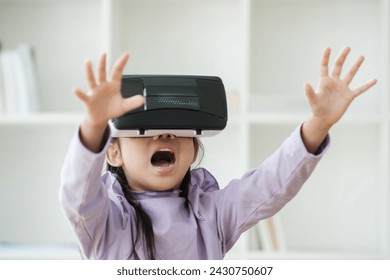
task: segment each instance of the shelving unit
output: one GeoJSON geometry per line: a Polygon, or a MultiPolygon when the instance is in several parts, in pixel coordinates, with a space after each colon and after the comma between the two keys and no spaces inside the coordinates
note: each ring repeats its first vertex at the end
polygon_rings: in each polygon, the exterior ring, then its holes
{"type": "MultiPolygon", "coordinates": [[[[201,165],[209,169],[220,182],[222,187],[248,169],[258,165],[279,146],[295,127],[310,114],[301,84],[308,82],[315,86],[317,81],[319,60],[324,46],[333,47],[332,61],[344,46],[351,45],[352,51],[346,66],[346,70],[360,53],[367,57],[352,86],[375,77],[379,81],[375,88],[360,97],[354,102],[344,119],[331,130],[331,147],[299,194],[276,217],[282,225],[287,249],[280,252],[265,252],[258,249],[253,239],[259,238],[254,230],[245,233],[227,257],[240,259],[293,258],[315,259],[324,258],[390,258],[390,149],[390,101],[389,97],[390,55],[390,4],[388,0],[211,0],[192,1],[188,0],[90,0],[86,1],[12,0],[0,0],[0,38],[4,50],[23,42],[30,44],[35,48],[40,90],[40,113],[30,116],[0,116],[1,145],[0,208],[0,252],[2,244],[32,244],[46,246],[74,246],[75,241],[57,203],[60,168],[70,140],[82,116],[83,108],[70,92],[72,86],[87,87],[84,81],[83,60],[89,59],[96,63],[101,52],[106,51],[111,63],[124,51],[131,52],[131,58],[124,72],[130,74],[196,74],[221,76],[226,87],[230,109],[228,127],[216,137],[204,139],[205,155],[201,165]]],[[[9,253],[9,258],[17,258],[14,253],[9,253]]],[[[0,258],[7,258],[7,254],[2,253],[0,258]]]]}

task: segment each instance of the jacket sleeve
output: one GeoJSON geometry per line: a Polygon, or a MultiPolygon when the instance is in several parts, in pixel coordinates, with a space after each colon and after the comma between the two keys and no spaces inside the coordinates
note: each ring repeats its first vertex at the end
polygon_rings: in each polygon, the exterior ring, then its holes
{"type": "Polygon", "coordinates": [[[210,196],[214,196],[215,204],[217,214],[216,219],[218,233],[222,242],[222,248],[225,254],[232,247],[242,233],[259,221],[272,216],[276,213],[298,193],[302,186],[312,173],[317,164],[327,149],[329,142],[329,136],[324,140],[317,154],[315,155],[308,153],[303,143],[300,132],[302,126],[298,126],[293,132],[283,143],[275,153],[269,157],[258,167],[247,172],[239,179],[231,181],[224,189],[210,194],[210,196]]]}
{"type": "MultiPolygon", "coordinates": [[[[130,209],[125,207],[122,202],[124,201],[120,194],[116,194],[111,191],[114,183],[109,180],[103,180],[102,171],[105,160],[105,152],[110,142],[109,131],[107,132],[105,145],[100,153],[94,153],[85,148],[80,140],[79,133],[76,133],[71,141],[61,172],[61,184],[59,194],[59,199],[65,214],[75,233],[86,257],[90,259],[115,258],[123,258],[127,252],[122,252],[126,246],[129,251],[130,244],[125,246],[121,246],[116,250],[106,250],[111,246],[115,246],[115,243],[120,242],[120,236],[118,236],[129,223],[124,220],[128,219],[130,209]],[[109,256],[108,251],[115,252],[116,256],[109,256]]],[[[132,239],[128,235],[127,240],[132,239]]]]}

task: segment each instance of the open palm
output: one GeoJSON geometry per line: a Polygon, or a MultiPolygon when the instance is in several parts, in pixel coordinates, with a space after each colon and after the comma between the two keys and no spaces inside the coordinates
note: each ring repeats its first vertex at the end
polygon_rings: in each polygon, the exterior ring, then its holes
{"type": "Polygon", "coordinates": [[[87,117],[90,124],[98,126],[105,126],[109,119],[115,118],[120,116],[127,112],[140,106],[143,104],[143,97],[139,95],[124,99],[120,93],[121,87],[121,80],[124,67],[128,59],[129,55],[125,54],[120,57],[114,66],[110,81],[106,79],[106,53],[101,56],[98,72],[98,81],[96,81],[93,72],[92,67],[90,62],[86,62],[85,69],[89,90],[87,94],[79,89],[74,89],[74,93],[84,104],[87,110],[87,117]]]}
{"type": "Polygon", "coordinates": [[[352,101],[358,96],[373,86],[376,82],[376,80],[372,80],[352,90],[349,86],[358,70],[364,60],[363,56],[359,57],[343,79],[339,78],[345,61],[350,51],[350,47],[345,47],[336,60],[332,73],[329,76],[329,59],[331,51],[330,48],[326,48],[323,53],[320,68],[320,78],[316,91],[308,84],[305,85],[306,94],[314,117],[320,119],[325,124],[329,126],[333,125],[342,117],[352,101]]]}

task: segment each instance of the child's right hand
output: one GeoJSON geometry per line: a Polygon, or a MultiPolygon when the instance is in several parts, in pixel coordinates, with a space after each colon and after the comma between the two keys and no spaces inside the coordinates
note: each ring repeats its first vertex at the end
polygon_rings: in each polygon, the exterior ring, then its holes
{"type": "Polygon", "coordinates": [[[85,67],[86,76],[89,88],[88,92],[86,93],[77,88],[73,89],[74,94],[82,101],[86,109],[86,114],[80,128],[80,136],[84,145],[91,150],[97,152],[100,148],[103,135],[107,127],[107,124],[110,119],[118,117],[129,111],[140,107],[144,102],[143,96],[139,95],[124,99],[120,93],[121,85],[122,73],[129,56],[126,52],[118,60],[115,64],[110,81],[106,77],[106,54],[101,55],[100,64],[98,70],[98,82],[94,76],[92,67],[90,62],[86,62],[85,67]]]}
{"type": "Polygon", "coordinates": [[[106,127],[107,123],[110,119],[118,117],[131,110],[135,109],[143,104],[143,98],[140,94],[130,98],[124,99],[120,93],[121,85],[122,72],[129,57],[130,56],[126,53],[119,58],[114,67],[111,80],[106,80],[106,54],[102,54],[98,71],[98,82],[96,82],[93,72],[91,64],[88,60],[85,64],[85,71],[89,89],[88,93],[85,93],[79,89],[73,89],[74,93],[84,104],[87,110],[86,117],[92,126],[97,126],[106,127]]]}

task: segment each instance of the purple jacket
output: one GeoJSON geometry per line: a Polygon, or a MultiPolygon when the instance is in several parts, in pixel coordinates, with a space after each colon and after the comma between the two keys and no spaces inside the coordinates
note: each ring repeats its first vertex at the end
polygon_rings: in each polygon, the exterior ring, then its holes
{"type": "MultiPolygon", "coordinates": [[[[239,179],[234,179],[224,188],[220,190],[216,180],[208,171],[202,168],[192,170],[189,192],[189,208],[185,208],[185,199],[179,196],[180,190],[169,192],[148,192],[136,193],[139,201],[152,220],[155,237],[156,259],[223,259],[226,253],[231,249],[242,233],[259,221],[275,214],[296,195],[328,147],[329,137],[326,138],[317,155],[310,154],[306,151],[300,135],[300,127],[297,127],[276,152],[262,163],[258,168],[248,171],[239,179]]],[[[71,142],[62,170],[60,194],[60,201],[86,257],[90,259],[131,259],[132,241],[136,228],[134,219],[135,215],[134,210],[125,199],[119,184],[109,172],[101,173],[105,160],[105,152],[111,139],[108,139],[104,149],[98,154],[93,153],[84,147],[77,132],[71,142]]],[[[140,244],[136,249],[138,256],[143,259],[145,255],[140,244]]]]}

